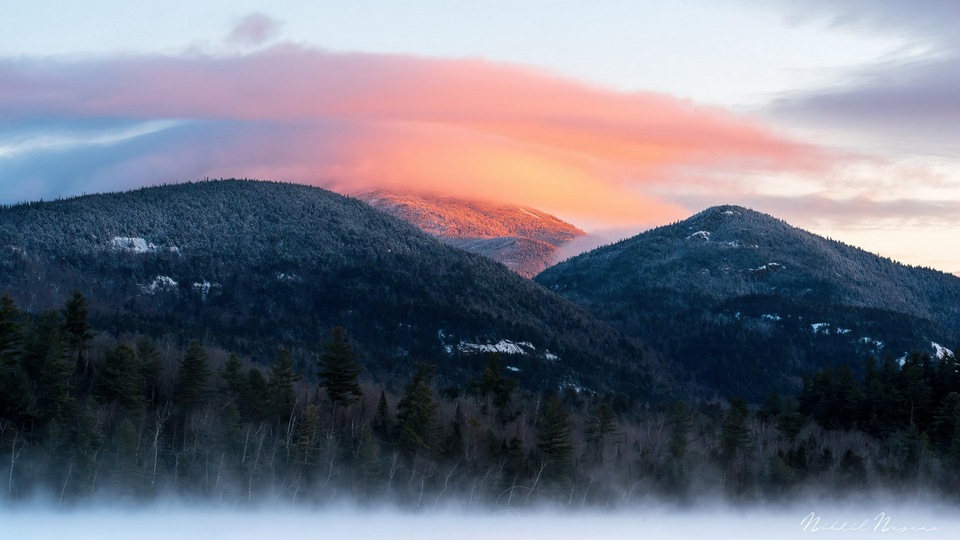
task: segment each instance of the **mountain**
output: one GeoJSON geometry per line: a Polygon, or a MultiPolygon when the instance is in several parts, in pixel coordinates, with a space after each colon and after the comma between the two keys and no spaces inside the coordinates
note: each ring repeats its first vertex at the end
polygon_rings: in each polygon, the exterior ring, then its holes
{"type": "Polygon", "coordinates": [[[686,220],[658,228],[565,261],[537,275],[536,281],[559,293],[630,336],[636,337],[696,373],[700,381],[727,395],[740,395],[759,401],[769,392],[797,389],[801,375],[826,366],[852,364],[858,370],[867,355],[900,358],[909,350],[933,351],[938,343],[956,343],[960,336],[960,277],[928,269],[909,267],[850,246],[803,231],[771,216],[736,206],[712,207],[686,220]]]}
{"type": "Polygon", "coordinates": [[[654,368],[652,357],[561,297],[487,259],[444,244],[416,228],[357,200],[308,186],[251,181],[226,180],[174,185],[0,208],[0,293],[9,292],[21,307],[32,312],[59,307],[74,288],[89,297],[94,326],[117,335],[136,332],[182,340],[196,338],[257,357],[271,356],[277,345],[295,349],[301,362],[309,362],[333,326],[345,326],[368,370],[387,378],[419,361],[436,364],[440,375],[461,383],[482,368],[484,351],[501,351],[517,378],[533,388],[568,384],[599,390],[615,390],[637,397],[672,390],[669,374],[654,368]]]}
{"type": "Polygon", "coordinates": [[[357,196],[372,206],[413,224],[430,234],[453,246],[496,260],[523,276],[532,277],[564,256],[563,247],[575,240],[587,237],[584,231],[551,215],[535,209],[514,205],[500,204],[423,194],[397,193],[380,190],[357,196]]]}

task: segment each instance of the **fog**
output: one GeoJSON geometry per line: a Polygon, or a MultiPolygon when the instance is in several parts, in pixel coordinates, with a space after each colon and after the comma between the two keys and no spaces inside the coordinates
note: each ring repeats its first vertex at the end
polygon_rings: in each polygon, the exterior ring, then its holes
{"type": "Polygon", "coordinates": [[[632,510],[611,512],[583,511],[566,512],[552,510],[500,513],[467,512],[450,510],[415,513],[383,509],[329,508],[313,510],[302,508],[268,509],[192,507],[184,504],[128,508],[105,507],[63,510],[37,506],[0,509],[0,540],[59,539],[81,540],[222,539],[234,540],[275,538],[294,539],[502,540],[515,539],[543,540],[588,539],[765,539],[878,537],[917,538],[956,538],[960,530],[957,508],[932,504],[902,504],[893,500],[883,503],[840,504],[830,501],[771,508],[735,508],[715,506],[684,510],[651,504],[638,506],[632,510]]]}

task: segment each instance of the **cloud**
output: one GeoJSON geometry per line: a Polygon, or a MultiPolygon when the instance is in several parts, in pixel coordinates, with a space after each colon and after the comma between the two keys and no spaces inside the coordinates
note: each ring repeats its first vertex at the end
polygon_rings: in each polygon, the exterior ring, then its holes
{"type": "Polygon", "coordinates": [[[960,61],[960,34],[955,29],[960,16],[960,3],[953,0],[924,0],[908,3],[889,0],[813,0],[801,2],[783,2],[783,8],[788,17],[805,22],[815,19],[835,28],[897,36],[908,43],[903,54],[853,72],[845,84],[792,93],[772,102],[769,112],[772,116],[796,123],[846,129],[873,140],[876,146],[885,151],[912,152],[931,155],[954,156],[960,151],[960,61]]]}
{"type": "Polygon", "coordinates": [[[275,19],[261,13],[252,13],[240,19],[233,29],[224,40],[229,44],[245,46],[259,46],[276,37],[280,34],[282,23],[275,19]]]}
{"type": "Polygon", "coordinates": [[[522,203],[597,224],[657,223],[685,215],[683,207],[649,194],[649,187],[716,181],[747,171],[815,170],[829,160],[821,149],[783,137],[756,120],[660,94],[616,92],[520,66],[473,60],[442,60],[405,56],[334,53],[283,44],[246,55],[142,56],[73,61],[58,59],[0,59],[0,124],[43,132],[52,128],[81,134],[87,124],[108,122],[117,133],[99,133],[99,138],[116,142],[96,148],[37,149],[5,157],[15,144],[0,130],[0,160],[7,160],[0,182],[4,192],[27,176],[46,186],[60,186],[64,191],[40,191],[46,197],[112,188],[220,176],[239,176],[312,183],[348,192],[375,187],[429,191],[522,203]],[[160,122],[171,122],[164,130],[145,129],[160,122]],[[123,136],[144,129],[141,137],[123,136]]]}

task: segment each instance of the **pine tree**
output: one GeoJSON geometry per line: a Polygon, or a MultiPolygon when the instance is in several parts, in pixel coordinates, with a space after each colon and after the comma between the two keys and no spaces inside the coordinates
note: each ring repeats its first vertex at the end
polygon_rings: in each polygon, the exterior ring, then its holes
{"type": "Polygon", "coordinates": [[[431,382],[432,368],[421,364],[417,367],[417,371],[405,388],[404,394],[398,404],[397,409],[397,417],[398,440],[401,448],[410,454],[415,454],[421,451],[429,451],[431,447],[431,436],[433,417],[438,406],[435,400],[431,382]]]}
{"type": "Polygon", "coordinates": [[[745,401],[741,398],[735,398],[728,409],[721,426],[720,443],[720,458],[725,465],[729,465],[750,441],[747,425],[747,420],[749,416],[749,410],[745,401]]]}
{"type": "Polygon", "coordinates": [[[12,367],[17,361],[17,356],[21,345],[23,328],[21,323],[19,310],[14,302],[8,294],[4,294],[0,301],[0,370],[4,367],[12,367]]]}
{"type": "Polygon", "coordinates": [[[105,403],[114,402],[129,410],[141,408],[145,401],[142,393],[143,385],[143,377],[140,363],[133,349],[125,344],[121,344],[107,353],[100,371],[95,392],[100,401],[105,403]]]}
{"type": "Polygon", "coordinates": [[[669,423],[671,428],[671,433],[668,447],[671,458],[677,462],[681,462],[686,455],[689,439],[690,430],[693,424],[693,419],[688,405],[683,402],[678,402],[673,407],[671,411],[669,423]]]}
{"type": "Polygon", "coordinates": [[[36,416],[37,412],[31,383],[21,364],[23,333],[23,328],[18,309],[9,295],[5,294],[0,300],[0,419],[5,418],[11,419],[21,426],[36,416]]]}
{"type": "Polygon", "coordinates": [[[385,392],[381,390],[372,424],[373,431],[381,440],[385,440],[391,432],[392,424],[385,392]]]}
{"type": "Polygon", "coordinates": [[[85,355],[87,342],[94,336],[88,321],[89,310],[88,301],[79,290],[74,290],[71,298],[67,301],[63,310],[64,319],[63,327],[67,343],[76,360],[77,370],[81,372],[86,372],[87,366],[85,355]]]}
{"type": "Polygon", "coordinates": [[[40,416],[46,419],[57,419],[62,420],[72,418],[76,411],[71,382],[73,370],[68,362],[59,322],[59,314],[55,311],[46,311],[39,316],[30,330],[28,340],[23,359],[24,370],[30,379],[35,382],[37,390],[36,395],[40,416]]]}
{"type": "Polygon", "coordinates": [[[278,353],[271,368],[268,386],[269,398],[269,415],[279,422],[286,422],[295,407],[295,395],[293,385],[300,378],[293,372],[293,358],[289,351],[281,349],[278,353]]]}
{"type": "Polygon", "coordinates": [[[160,353],[155,343],[148,337],[139,337],[136,342],[136,354],[140,366],[143,379],[143,394],[146,398],[148,403],[153,404],[159,404],[161,400],[161,380],[160,353]]]}
{"type": "Polygon", "coordinates": [[[341,327],[335,327],[331,332],[331,340],[324,347],[324,351],[318,360],[320,387],[325,388],[329,398],[334,405],[353,403],[362,395],[362,391],[358,383],[358,379],[361,369],[354,361],[352,349],[348,340],[345,329],[341,327]]]}
{"type": "Polygon", "coordinates": [[[210,370],[207,365],[207,354],[198,341],[191,341],[185,356],[181,361],[174,389],[174,402],[183,412],[188,413],[192,411],[205,403],[209,387],[210,370]]]}
{"type": "Polygon", "coordinates": [[[261,421],[269,415],[270,405],[269,386],[268,382],[259,369],[255,367],[251,367],[247,372],[246,383],[246,393],[242,398],[244,414],[246,420],[261,421]]]}
{"type": "Polygon", "coordinates": [[[540,449],[545,467],[544,471],[545,479],[554,481],[558,484],[565,485],[572,479],[573,471],[573,444],[571,436],[571,421],[568,413],[558,397],[552,396],[547,403],[538,433],[538,448],[540,449]]]}
{"type": "Polygon", "coordinates": [[[247,383],[240,359],[236,354],[231,354],[221,369],[220,373],[224,383],[222,391],[228,400],[233,401],[237,401],[241,399],[247,391],[246,385],[247,383]]]}

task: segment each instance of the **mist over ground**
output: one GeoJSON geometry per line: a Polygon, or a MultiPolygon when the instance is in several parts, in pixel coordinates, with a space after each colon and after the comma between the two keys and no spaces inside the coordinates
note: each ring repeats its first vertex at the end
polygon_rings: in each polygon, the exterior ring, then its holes
{"type": "Polygon", "coordinates": [[[523,512],[469,512],[452,509],[415,513],[391,509],[327,508],[312,510],[301,507],[265,508],[230,508],[176,504],[133,507],[102,506],[65,510],[43,505],[0,509],[0,539],[23,540],[59,539],[86,540],[248,539],[279,538],[287,540],[357,538],[412,540],[506,540],[510,539],[555,540],[594,538],[608,540],[649,538],[664,539],[766,539],[879,537],[914,538],[955,538],[960,529],[960,517],[954,508],[932,503],[892,501],[850,504],[833,501],[799,503],[788,506],[736,508],[710,504],[692,509],[669,508],[653,503],[615,512],[542,510],[523,512]]]}

